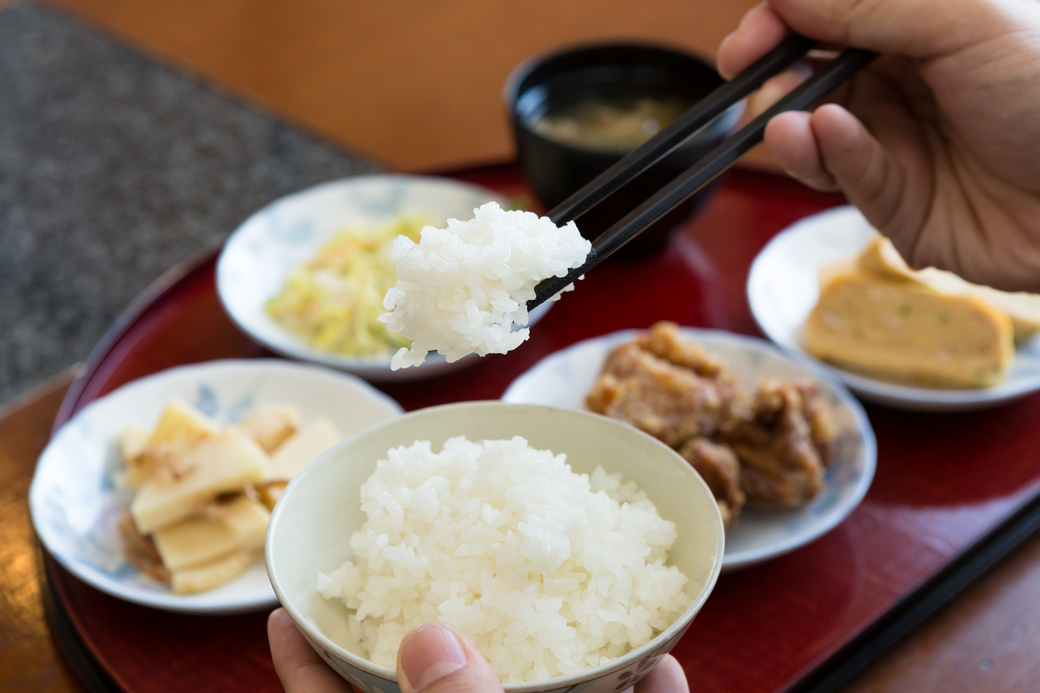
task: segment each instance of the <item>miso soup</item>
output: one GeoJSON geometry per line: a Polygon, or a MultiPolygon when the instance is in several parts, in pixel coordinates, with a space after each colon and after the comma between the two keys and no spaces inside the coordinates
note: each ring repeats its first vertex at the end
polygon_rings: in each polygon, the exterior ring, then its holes
{"type": "Polygon", "coordinates": [[[533,123],[533,129],[544,136],[562,143],[578,147],[608,152],[625,152],[636,148],[675,120],[693,105],[693,100],[674,97],[626,96],[613,97],[597,96],[581,100],[552,109],[533,123]]]}

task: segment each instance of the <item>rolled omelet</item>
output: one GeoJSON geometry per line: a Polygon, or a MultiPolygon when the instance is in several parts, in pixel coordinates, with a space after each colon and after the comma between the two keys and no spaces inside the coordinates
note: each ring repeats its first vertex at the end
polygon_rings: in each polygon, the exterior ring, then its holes
{"type": "Polygon", "coordinates": [[[868,271],[853,259],[821,271],[820,300],[807,319],[804,330],[804,345],[809,354],[848,370],[895,381],[940,388],[982,388],[997,384],[1005,378],[1013,360],[1014,343],[1012,323],[1008,315],[976,296],[943,294],[928,285],[910,278],[868,271]]]}
{"type": "Polygon", "coordinates": [[[858,265],[866,271],[883,276],[912,279],[931,288],[942,295],[972,296],[1007,314],[1011,320],[1016,344],[1024,344],[1040,332],[1040,295],[1023,292],[1006,292],[986,286],[971,283],[950,272],[932,267],[916,270],[910,268],[889,239],[877,233],[872,241],[858,258],[858,265]]]}

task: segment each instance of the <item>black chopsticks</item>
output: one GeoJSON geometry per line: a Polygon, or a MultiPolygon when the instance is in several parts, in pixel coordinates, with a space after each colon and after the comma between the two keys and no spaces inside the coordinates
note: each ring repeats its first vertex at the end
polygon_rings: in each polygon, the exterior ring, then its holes
{"type": "MultiPolygon", "coordinates": [[[[537,285],[535,298],[528,302],[529,311],[546,301],[706,185],[762,140],[765,126],[773,116],[788,110],[806,110],[877,57],[875,52],[847,48],[839,56],[822,67],[810,78],[712,150],[702,159],[596,238],[584,263],[564,276],[546,279],[537,285]]],[[[558,225],[577,218],[678,146],[700,129],[808,52],[816,42],[794,33],[768,54],[694,106],[677,120],[570,197],[549,213],[549,217],[558,225]]]]}

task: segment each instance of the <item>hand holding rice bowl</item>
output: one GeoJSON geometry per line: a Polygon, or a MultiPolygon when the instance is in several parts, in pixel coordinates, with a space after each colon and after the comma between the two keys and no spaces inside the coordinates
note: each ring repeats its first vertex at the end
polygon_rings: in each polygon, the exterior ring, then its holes
{"type": "MultiPolygon", "coordinates": [[[[667,560],[690,580],[682,587],[683,599],[688,605],[678,618],[669,619],[649,641],[628,652],[585,669],[533,683],[506,683],[507,690],[542,691],[563,690],[578,683],[589,683],[592,691],[613,690],[621,682],[635,683],[678,640],[714,585],[720,567],[723,536],[719,514],[703,481],[682,460],[659,442],[626,426],[587,413],[483,402],[432,408],[403,417],[397,426],[377,426],[347,441],[320,459],[287,489],[272,518],[267,547],[269,571],[279,599],[321,656],[348,680],[366,690],[396,690],[393,670],[367,660],[353,642],[348,624],[350,612],[340,600],[326,600],[315,588],[317,573],[331,573],[353,556],[348,541],[351,532],[360,528],[365,518],[360,506],[342,500],[357,497],[359,489],[391,447],[427,439],[437,451],[449,437],[460,435],[473,440],[508,440],[516,434],[526,438],[533,448],[567,453],[567,461],[578,474],[592,475],[597,466],[635,482],[668,523],[674,523],[677,538],[667,560]]],[[[515,650],[541,643],[512,644],[515,650]]],[[[445,605],[452,597],[445,594],[438,602],[445,605]]],[[[592,483],[603,483],[605,474],[592,483]]]]}

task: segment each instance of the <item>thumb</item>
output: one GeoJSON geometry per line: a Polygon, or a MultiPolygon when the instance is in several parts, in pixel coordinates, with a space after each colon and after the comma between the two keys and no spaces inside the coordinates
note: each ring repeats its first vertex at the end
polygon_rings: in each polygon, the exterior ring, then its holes
{"type": "Polygon", "coordinates": [[[431,622],[420,625],[408,633],[403,639],[398,652],[397,667],[397,677],[402,693],[503,693],[502,686],[487,660],[466,637],[449,625],[441,622],[431,622]]]}

